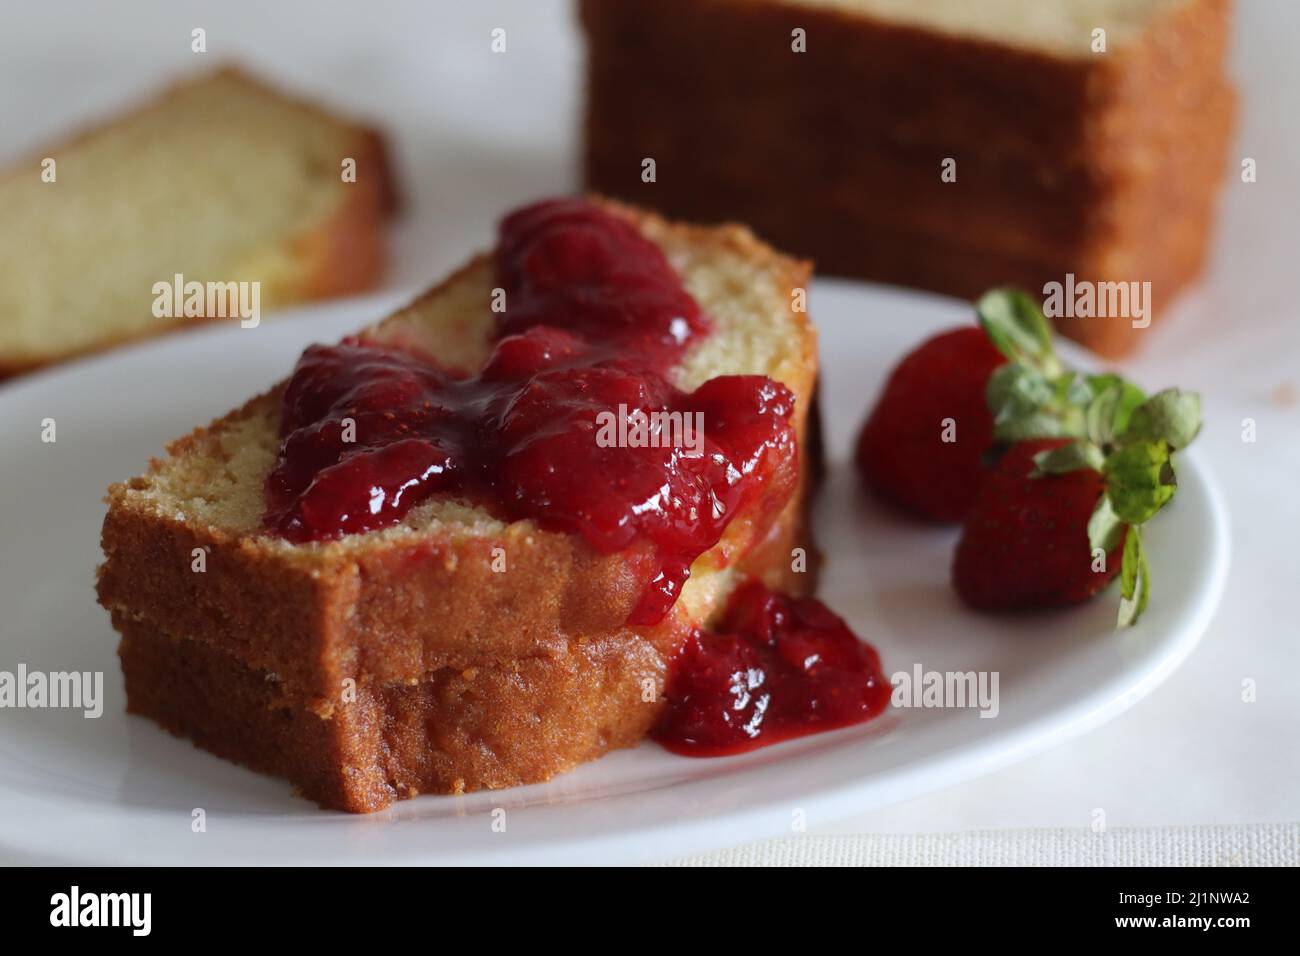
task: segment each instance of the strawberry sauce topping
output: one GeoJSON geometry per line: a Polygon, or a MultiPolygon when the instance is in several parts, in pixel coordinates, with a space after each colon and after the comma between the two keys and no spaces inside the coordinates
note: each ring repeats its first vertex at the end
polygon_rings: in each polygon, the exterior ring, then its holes
{"type": "Polygon", "coordinates": [[[284,391],[281,452],[266,485],[265,528],[296,542],[324,540],[394,525],[416,505],[436,495],[470,501],[507,520],[532,519],[547,529],[579,534],[601,553],[618,552],[646,540],[654,547],[655,570],[628,622],[647,625],[662,619],[676,600],[694,559],[716,544],[730,521],[771,482],[777,504],[793,491],[796,449],[790,421],[794,398],[785,387],[763,376],[719,376],[687,394],[664,379],[688,346],[707,333],[709,325],[658,247],[626,220],[583,200],[555,200],[524,208],[502,221],[496,258],[497,280],[507,296],[493,353],[479,374],[467,378],[441,367],[428,356],[355,338],[306,349],[284,391]],[[633,424],[660,421],[657,433],[633,424]]]}
{"type": "Polygon", "coordinates": [[[882,712],[891,697],[891,685],[882,673],[876,651],[856,638],[843,620],[814,598],[795,599],[776,594],[752,581],[735,592],[721,626],[715,631],[696,631],[670,663],[664,694],[669,705],[652,736],[670,751],[689,756],[718,756],[738,753],[801,736],[863,722],[882,712]]]}

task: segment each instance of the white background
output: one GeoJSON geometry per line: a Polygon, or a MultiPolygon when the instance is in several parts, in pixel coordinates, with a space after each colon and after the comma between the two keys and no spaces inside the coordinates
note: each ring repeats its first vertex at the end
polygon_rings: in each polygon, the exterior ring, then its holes
{"type": "MultiPolygon", "coordinates": [[[[1208,424],[1200,441],[1227,494],[1233,526],[1233,569],[1223,607],[1199,650],[1166,684],[1119,719],[1078,741],[981,780],[832,825],[809,824],[827,833],[932,833],[1002,828],[1089,827],[1093,808],[1103,808],[1110,828],[1300,821],[1300,437],[1300,319],[1294,279],[1300,269],[1300,69],[1294,51],[1300,36],[1300,4],[1275,0],[1240,2],[1234,68],[1243,102],[1232,166],[1248,155],[1258,162],[1258,183],[1227,182],[1212,267],[1205,285],[1149,335],[1144,352],[1126,367],[1135,379],[1154,387],[1177,383],[1203,392],[1208,424]],[[1240,440],[1245,418],[1257,422],[1257,442],[1240,440]],[[1257,702],[1242,702],[1242,682],[1255,681],[1257,702]]],[[[414,289],[488,242],[497,214],[521,201],[576,189],[582,48],[571,6],[558,0],[309,3],[66,2],[27,5],[5,0],[0,17],[0,162],[15,159],[190,70],[231,60],[380,125],[391,139],[407,204],[396,231],[391,286],[414,289]],[[207,29],[208,54],[190,53],[190,29],[207,29]],[[491,54],[488,33],[506,27],[508,54],[491,54]]]]}

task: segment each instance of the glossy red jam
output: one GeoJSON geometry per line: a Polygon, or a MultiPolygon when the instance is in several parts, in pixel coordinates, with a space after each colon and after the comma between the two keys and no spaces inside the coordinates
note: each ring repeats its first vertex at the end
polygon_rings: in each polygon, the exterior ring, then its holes
{"type": "Polygon", "coordinates": [[[844,621],[814,598],[795,599],[771,592],[753,581],[739,589],[730,602],[723,624],[715,631],[696,631],[670,663],[664,694],[669,706],[652,734],[667,749],[687,756],[718,756],[738,753],[792,738],[863,722],[882,712],[891,697],[891,686],[881,671],[877,652],[854,636],[844,621]]]}
{"type": "Polygon", "coordinates": [[[284,392],[281,452],[267,483],[266,527],[293,541],[321,540],[392,525],[420,502],[438,494],[472,501],[509,520],[532,518],[546,528],[578,534],[604,554],[649,540],[657,555],[656,569],[628,623],[654,624],[673,606],[695,558],[716,544],[729,522],[770,481],[779,481],[777,501],[788,495],[794,477],[793,397],[785,387],[762,376],[719,377],[686,394],[662,377],[708,326],[659,249],[626,221],[586,202],[563,200],[528,207],[503,221],[495,264],[507,304],[494,352],[479,374],[464,378],[440,367],[428,357],[355,339],[306,350],[284,392]]]}
{"type": "Polygon", "coordinates": [[[553,200],[526,207],[506,217],[500,225],[496,262],[499,282],[507,293],[507,310],[499,316],[501,337],[544,326],[563,330],[593,349],[595,358],[616,358],[661,375],[678,362],[686,346],[708,331],[708,323],[659,248],[627,220],[582,200],[553,200]]]}

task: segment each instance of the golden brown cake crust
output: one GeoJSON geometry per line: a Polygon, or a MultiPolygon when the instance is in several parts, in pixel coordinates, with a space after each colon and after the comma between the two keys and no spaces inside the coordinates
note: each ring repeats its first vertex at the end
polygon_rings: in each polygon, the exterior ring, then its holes
{"type": "Polygon", "coordinates": [[[615,633],[598,640],[569,642],[547,655],[472,668],[439,670],[417,683],[359,689],[355,700],[340,704],[327,720],[285,698],[281,685],[211,646],[192,641],[176,641],[144,624],[123,621],[120,654],[130,710],[220,756],[290,780],[301,794],[328,808],[369,813],[418,793],[456,793],[543,781],[613,749],[634,745],[649,731],[660,711],[664,654],[642,635],[615,633]]]}
{"type": "MultiPolygon", "coordinates": [[[[1232,127],[1236,99],[1224,74],[1231,5],[1229,0],[1196,0],[1164,10],[1139,40],[1103,55],[1065,57],[876,20],[851,10],[776,0],[668,0],[652,5],[583,0],[581,7],[588,43],[585,173],[588,187],[695,219],[740,218],[781,247],[815,259],[820,271],[912,285],[971,299],[992,286],[1014,281],[1035,290],[1072,272],[1081,281],[1151,281],[1157,314],[1200,274],[1232,127]],[[791,29],[806,30],[808,53],[790,53],[791,29]],[[939,174],[943,158],[957,161],[957,181],[944,183],[939,174]],[[641,182],[641,162],[656,159],[656,182],[641,182]]],[[[1063,332],[1110,356],[1125,353],[1141,338],[1127,321],[1061,322],[1063,332]]]]}

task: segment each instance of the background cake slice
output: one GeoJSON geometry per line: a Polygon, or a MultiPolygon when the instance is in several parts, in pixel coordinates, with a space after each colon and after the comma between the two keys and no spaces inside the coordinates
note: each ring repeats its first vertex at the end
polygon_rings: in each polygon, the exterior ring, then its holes
{"type": "Polygon", "coordinates": [[[0,175],[0,377],[198,321],[220,318],[204,298],[200,314],[185,315],[184,302],[170,302],[171,315],[155,316],[156,282],[258,283],[258,306],[263,311],[298,301],[357,292],[375,284],[385,263],[384,224],[393,207],[393,187],[379,134],[277,92],[236,70],[227,69],[175,86],[155,102],[67,142],[41,150],[0,175]]]}
{"type": "MultiPolygon", "coordinates": [[[[1038,291],[1048,282],[1148,281],[1158,315],[1203,269],[1236,103],[1225,72],[1230,6],[1228,0],[745,0],[672,0],[651,6],[608,0],[582,0],[588,55],[585,173],[589,187],[684,217],[739,217],[780,247],[814,258],[821,271],[916,286],[972,299],[988,288],[1009,283],[1038,291]],[[645,159],[655,159],[655,181],[642,180],[645,159]]],[[[1062,318],[1060,330],[1109,356],[1127,352],[1141,338],[1128,316],[1102,319],[1062,318]]]]}
{"type": "MultiPolygon", "coordinates": [[[[98,593],[120,631],[130,707],[213,751],[290,778],[316,800],[346,809],[371,811],[412,790],[454,790],[505,786],[541,779],[641,737],[655,718],[665,661],[689,630],[715,618],[733,587],[749,576],[792,594],[812,591],[817,561],[807,526],[812,460],[800,453],[795,492],[777,508],[756,505],[734,516],[718,544],[697,558],[681,596],[665,619],[653,626],[627,626],[646,581],[649,553],[640,543],[622,551],[600,554],[576,535],[545,530],[532,521],[505,521],[465,501],[437,498],[415,507],[399,524],[380,530],[297,545],[264,530],[265,486],[279,450],[282,385],[175,444],[145,475],[110,489],[98,593]],[[379,738],[405,720],[422,743],[379,753],[379,738]],[[506,573],[494,571],[495,554],[508,556],[506,573]],[[627,682],[614,694],[610,674],[627,682]]],[[[791,424],[802,453],[816,376],[815,339],[800,303],[810,275],[806,264],[778,255],[740,227],[694,228],[605,204],[658,246],[712,325],[669,372],[674,384],[687,391],[719,375],[765,375],[785,385],[796,398],[791,424]]],[[[450,367],[474,372],[487,360],[498,318],[490,309],[497,280],[490,258],[480,257],[420,299],[365,333],[364,339],[422,351],[450,367]]]]}

